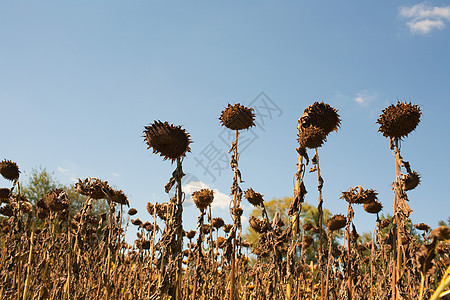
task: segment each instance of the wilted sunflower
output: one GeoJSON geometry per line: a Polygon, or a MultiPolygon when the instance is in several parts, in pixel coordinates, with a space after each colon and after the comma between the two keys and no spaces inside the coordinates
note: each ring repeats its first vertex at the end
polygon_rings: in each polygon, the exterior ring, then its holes
{"type": "Polygon", "coordinates": [[[326,223],[327,223],[327,226],[330,231],[333,231],[341,229],[345,227],[347,222],[346,217],[341,214],[337,214],[328,219],[326,223]]]}
{"type": "Polygon", "coordinates": [[[0,162],[0,174],[6,179],[12,181],[16,180],[19,178],[20,172],[18,167],[16,163],[6,159],[0,162]]]}
{"type": "Polygon", "coordinates": [[[312,244],[314,240],[312,236],[308,235],[305,235],[303,239],[302,246],[303,248],[307,248],[312,244]]]}
{"type": "Polygon", "coordinates": [[[323,143],[326,139],[326,135],[324,131],[318,127],[311,125],[311,126],[304,128],[300,129],[298,133],[298,141],[301,149],[302,148],[308,148],[312,149],[321,147],[323,143]]]}
{"type": "Polygon", "coordinates": [[[250,226],[258,233],[262,233],[267,232],[268,228],[269,230],[269,225],[267,221],[264,219],[259,219],[253,216],[250,216],[249,221],[250,226]]]}
{"type": "Polygon", "coordinates": [[[251,188],[244,193],[244,196],[248,201],[250,203],[254,206],[258,206],[263,204],[264,200],[262,195],[261,194],[256,192],[251,188]]]}
{"type": "Polygon", "coordinates": [[[221,228],[224,224],[225,224],[223,219],[219,217],[215,217],[217,218],[213,218],[211,221],[212,226],[217,229],[221,228]]]}
{"type": "Polygon", "coordinates": [[[340,198],[345,200],[350,203],[358,204],[362,204],[372,202],[376,200],[377,198],[377,194],[373,189],[365,190],[361,186],[357,186],[353,188],[348,189],[350,190],[348,191],[342,192],[342,196],[340,198]]]}
{"type": "Polygon", "coordinates": [[[193,192],[192,194],[192,198],[193,198],[195,204],[200,211],[202,211],[210,205],[213,201],[214,197],[214,193],[212,190],[206,189],[201,189],[201,190],[193,192]]]}
{"type": "Polygon", "coordinates": [[[63,189],[57,188],[48,192],[48,193],[44,199],[45,206],[51,210],[54,211],[59,212],[64,210],[68,208],[69,206],[69,199],[67,193],[63,189]]]}
{"type": "Polygon", "coordinates": [[[11,194],[11,190],[7,188],[0,188],[0,203],[2,199],[6,199],[10,198],[11,194]]]}
{"type": "Polygon", "coordinates": [[[337,113],[337,110],[329,105],[322,102],[316,102],[305,109],[304,114],[300,117],[298,129],[301,131],[311,126],[314,126],[321,129],[326,137],[330,132],[337,130],[340,124],[340,117],[337,113]]]}
{"type": "Polygon", "coordinates": [[[382,210],[382,206],[381,202],[373,200],[375,201],[371,202],[364,203],[364,207],[363,205],[365,211],[372,214],[376,214],[380,212],[382,210]]]}
{"type": "Polygon", "coordinates": [[[411,172],[411,173],[404,175],[403,174],[401,180],[404,184],[404,190],[407,191],[412,190],[417,187],[420,183],[420,175],[415,171],[411,172]]]}
{"type": "Polygon", "coordinates": [[[256,124],[254,123],[255,115],[253,112],[253,108],[248,108],[237,103],[233,105],[228,104],[228,107],[222,111],[220,118],[222,125],[232,130],[237,130],[248,129],[256,124]]]}
{"type": "Polygon", "coordinates": [[[424,223],[418,223],[420,224],[415,224],[413,225],[416,229],[426,231],[430,229],[430,226],[424,223]]]}
{"type": "Polygon", "coordinates": [[[129,204],[128,200],[126,196],[123,192],[122,190],[117,191],[113,190],[111,190],[110,197],[111,197],[111,201],[122,205],[126,205],[129,206],[129,204]]]}
{"type": "Polygon", "coordinates": [[[108,185],[107,181],[102,181],[96,178],[87,178],[83,180],[79,179],[75,186],[77,192],[83,195],[85,195],[93,199],[101,199],[106,198],[108,194],[112,195],[113,189],[108,185]]]}
{"type": "Polygon", "coordinates": [[[396,138],[401,138],[405,137],[416,128],[420,121],[421,114],[420,109],[417,105],[413,105],[410,103],[399,102],[395,105],[391,105],[384,109],[381,114],[377,121],[380,126],[378,131],[382,132],[383,136],[387,137],[396,138]]]}
{"type": "Polygon", "coordinates": [[[178,158],[185,156],[186,152],[190,152],[189,144],[191,143],[190,136],[181,126],[175,126],[166,122],[162,123],[161,121],[154,121],[154,123],[147,126],[145,126],[144,135],[145,140],[148,146],[148,149],[153,148],[153,153],[160,153],[160,155],[164,157],[164,160],[169,159],[174,161],[178,158]]]}

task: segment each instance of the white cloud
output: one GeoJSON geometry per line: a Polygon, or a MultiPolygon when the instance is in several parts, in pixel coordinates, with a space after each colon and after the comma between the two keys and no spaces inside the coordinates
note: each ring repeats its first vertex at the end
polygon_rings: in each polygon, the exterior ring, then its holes
{"type": "Polygon", "coordinates": [[[212,189],[206,184],[200,181],[192,181],[181,187],[186,195],[189,195],[189,197],[186,197],[186,202],[193,202],[192,197],[191,198],[192,193],[201,189],[209,189],[213,190],[214,194],[214,200],[212,204],[212,208],[224,209],[228,209],[231,198],[227,195],[221,192],[216,188],[217,189],[212,189]]]}
{"type": "Polygon", "coordinates": [[[364,91],[359,92],[355,98],[353,100],[362,106],[366,106],[367,105],[374,100],[375,100],[377,95],[376,92],[370,92],[366,90],[362,90],[364,91]]]}
{"type": "Polygon", "coordinates": [[[116,177],[119,177],[120,175],[118,173],[114,172],[111,174],[116,177]]]}
{"type": "Polygon", "coordinates": [[[59,172],[65,174],[69,172],[69,170],[61,167],[59,165],[57,168],[58,173],[59,172]]]}
{"type": "Polygon", "coordinates": [[[445,22],[450,20],[450,6],[440,7],[435,7],[427,5],[423,3],[419,3],[410,7],[401,7],[399,13],[401,17],[408,19],[407,25],[412,33],[417,34],[427,34],[435,29],[443,30],[446,26],[445,22]]]}

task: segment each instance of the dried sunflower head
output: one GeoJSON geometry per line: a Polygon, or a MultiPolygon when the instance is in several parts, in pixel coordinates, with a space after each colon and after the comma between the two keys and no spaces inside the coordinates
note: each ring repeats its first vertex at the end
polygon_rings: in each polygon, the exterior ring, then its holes
{"type": "Polygon", "coordinates": [[[192,194],[192,198],[193,198],[195,204],[200,211],[202,211],[210,205],[213,201],[214,197],[214,193],[212,190],[206,189],[201,189],[201,190],[193,192],[192,194]]]}
{"type": "Polygon", "coordinates": [[[0,174],[6,179],[12,181],[16,180],[19,178],[20,172],[18,167],[16,163],[6,159],[0,162],[0,174]]]}
{"type": "Polygon", "coordinates": [[[232,130],[237,130],[248,129],[256,124],[254,123],[255,115],[253,112],[253,108],[248,108],[237,103],[233,105],[228,104],[228,107],[222,111],[220,118],[222,125],[232,130]]]}
{"type": "Polygon", "coordinates": [[[303,239],[302,246],[303,248],[307,248],[312,244],[314,240],[312,236],[308,235],[305,235],[303,239]]]}
{"type": "Polygon", "coordinates": [[[311,126],[315,126],[323,131],[325,136],[331,132],[337,130],[340,124],[340,117],[337,113],[337,110],[329,105],[322,102],[315,102],[315,103],[306,108],[303,115],[300,117],[298,129],[301,131],[311,126]]]}
{"type": "Polygon", "coordinates": [[[378,131],[382,133],[384,137],[397,138],[401,138],[405,137],[415,129],[420,122],[421,112],[419,107],[410,103],[399,102],[395,105],[391,105],[384,109],[381,114],[377,121],[380,126],[378,131]]]}
{"type": "Polygon", "coordinates": [[[54,211],[59,212],[65,210],[69,207],[69,199],[67,193],[63,189],[57,188],[52,190],[48,193],[44,199],[45,206],[51,210],[54,211]]]}
{"type": "Polygon", "coordinates": [[[0,188],[0,202],[7,202],[5,201],[3,200],[5,199],[9,199],[11,195],[11,190],[7,188],[0,188]]]}
{"type": "Polygon", "coordinates": [[[190,232],[185,232],[185,236],[189,239],[191,239],[195,237],[196,231],[192,230],[188,231],[190,232]]]}
{"type": "Polygon", "coordinates": [[[131,208],[128,210],[128,214],[131,216],[135,215],[137,213],[137,209],[133,208],[131,208]]]}
{"type": "Polygon", "coordinates": [[[140,226],[142,223],[142,222],[138,217],[137,219],[133,219],[132,218],[131,223],[136,226],[140,226]]]}
{"type": "Polygon", "coordinates": [[[258,233],[264,233],[268,231],[269,227],[267,220],[263,219],[257,219],[256,217],[252,216],[250,216],[249,221],[249,223],[252,229],[253,229],[258,233]]]}
{"type": "Polygon", "coordinates": [[[110,195],[114,192],[110,186],[108,185],[107,181],[102,181],[96,178],[90,178],[90,177],[83,180],[79,179],[75,186],[77,192],[83,195],[85,195],[93,199],[100,199],[107,198],[108,194],[110,195]]]}
{"type": "Polygon", "coordinates": [[[144,133],[144,137],[149,149],[152,148],[154,153],[160,153],[160,155],[164,157],[164,160],[169,159],[174,161],[178,158],[185,156],[186,152],[190,152],[189,144],[191,143],[190,136],[181,126],[175,126],[166,122],[156,121],[145,128],[144,133]]]}
{"type": "Polygon", "coordinates": [[[222,230],[226,233],[229,233],[231,230],[233,226],[232,224],[225,224],[222,229],[224,229],[222,230]]]}
{"type": "Polygon", "coordinates": [[[244,197],[249,201],[247,202],[251,203],[254,207],[262,205],[264,201],[263,197],[264,196],[259,193],[256,192],[251,188],[244,193],[244,197]]]}
{"type": "Polygon", "coordinates": [[[404,186],[404,190],[407,191],[412,190],[417,187],[420,183],[420,175],[415,171],[414,171],[410,173],[402,176],[401,181],[403,182],[404,186]]]}
{"type": "Polygon", "coordinates": [[[167,220],[169,211],[169,204],[165,203],[162,204],[156,203],[154,207],[155,207],[156,211],[156,213],[160,219],[164,220],[165,221],[167,220]]]}
{"type": "Polygon", "coordinates": [[[350,190],[348,191],[342,192],[342,196],[340,198],[345,200],[350,203],[358,204],[362,204],[366,203],[373,202],[377,199],[377,194],[373,189],[365,190],[361,186],[357,186],[353,188],[348,189],[350,190]]]}
{"type": "Polygon", "coordinates": [[[326,139],[326,135],[324,131],[318,127],[312,125],[310,126],[299,130],[298,135],[298,143],[299,141],[300,148],[308,148],[312,149],[321,147],[323,143],[324,143],[326,139]]]}
{"type": "Polygon", "coordinates": [[[13,216],[14,213],[13,208],[11,204],[8,204],[2,207],[0,207],[0,214],[4,215],[5,216],[9,217],[13,216]]]}
{"type": "Polygon", "coordinates": [[[430,229],[430,226],[424,223],[420,223],[418,224],[414,224],[414,226],[416,229],[426,231],[430,229]]]}
{"type": "Polygon", "coordinates": [[[112,189],[110,193],[111,201],[122,205],[125,205],[129,206],[129,204],[128,200],[126,196],[123,192],[122,190],[117,191],[113,190],[112,189]]]}
{"type": "Polygon", "coordinates": [[[308,231],[312,229],[313,228],[313,224],[310,222],[306,222],[308,223],[303,224],[303,229],[304,231],[308,231]]]}
{"type": "Polygon", "coordinates": [[[218,217],[211,219],[211,223],[214,228],[218,229],[224,225],[225,224],[223,219],[219,217],[218,217]]]}
{"type": "Polygon", "coordinates": [[[341,214],[337,214],[328,219],[326,223],[329,230],[332,231],[338,230],[344,228],[346,225],[347,221],[346,217],[341,214]]]}
{"type": "Polygon", "coordinates": [[[381,202],[373,200],[375,201],[371,202],[364,203],[364,207],[363,205],[365,211],[372,214],[376,214],[380,212],[382,210],[382,206],[381,202]]]}

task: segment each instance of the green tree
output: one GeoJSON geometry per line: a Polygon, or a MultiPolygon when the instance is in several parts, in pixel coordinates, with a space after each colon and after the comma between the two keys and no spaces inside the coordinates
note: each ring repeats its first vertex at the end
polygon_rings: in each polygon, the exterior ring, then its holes
{"type": "Polygon", "coordinates": [[[439,226],[445,226],[450,227],[450,216],[447,220],[447,222],[443,221],[445,220],[440,220],[438,223],[439,226]]]}

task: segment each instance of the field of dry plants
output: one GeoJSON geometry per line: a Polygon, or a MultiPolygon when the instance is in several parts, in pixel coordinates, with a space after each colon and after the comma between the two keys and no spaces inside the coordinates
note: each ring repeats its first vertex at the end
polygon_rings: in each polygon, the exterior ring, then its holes
{"type": "Polygon", "coordinates": [[[174,188],[175,196],[165,203],[147,203],[148,220],[133,218],[136,213],[123,191],[111,188],[106,181],[95,178],[79,179],[75,186],[77,192],[87,197],[80,211],[70,211],[70,195],[63,189],[54,189],[36,203],[27,199],[20,191],[20,172],[17,164],[9,160],[0,161],[0,174],[13,185],[0,188],[1,217],[0,240],[0,299],[254,299],[450,299],[450,227],[442,226],[433,229],[424,223],[412,224],[409,218],[412,211],[408,203],[407,192],[419,186],[420,176],[401,155],[399,143],[418,126],[422,114],[418,106],[400,102],[384,109],[378,119],[379,132],[389,140],[396,172],[392,186],[392,202],[383,204],[394,208],[393,218],[378,218],[382,205],[377,199],[377,192],[356,182],[354,187],[343,187],[342,202],[348,205],[348,215],[336,215],[324,220],[322,192],[324,185],[318,152],[325,144],[327,135],[338,130],[341,121],[336,109],[327,104],[316,102],[305,109],[298,122],[298,148],[292,153],[298,157],[297,171],[294,175],[293,199],[288,210],[289,224],[285,224],[276,213],[271,220],[266,212],[263,196],[252,189],[241,190],[242,177],[238,166],[239,132],[255,125],[253,109],[239,104],[229,105],[220,114],[220,124],[235,132],[235,140],[230,146],[230,166],[234,173],[232,181],[230,211],[233,220],[231,225],[211,215],[211,203],[215,200],[213,191],[205,189],[194,192],[192,196],[199,213],[196,230],[184,229],[182,221],[184,194],[182,188],[183,171],[182,162],[190,148],[190,136],[183,127],[157,121],[144,128],[144,138],[150,150],[177,166],[165,188],[167,194],[174,188]],[[317,176],[317,186],[308,188],[318,191],[317,216],[315,222],[302,223],[299,218],[307,189],[303,181],[304,175],[317,176]],[[362,243],[353,223],[355,205],[363,205],[366,212],[377,216],[371,241],[362,243]],[[262,211],[261,216],[249,218],[250,227],[258,233],[260,239],[253,244],[243,239],[241,219],[243,198],[262,211]],[[132,245],[126,242],[125,234],[129,226],[138,226],[137,238],[132,245]],[[96,201],[107,201],[110,209],[96,216],[92,208],[96,201]],[[344,233],[344,238],[338,245],[331,243],[333,235],[344,233]],[[305,251],[314,244],[317,250],[313,258],[305,256],[305,251]],[[424,233],[419,237],[411,233],[412,226],[424,233]]]}

